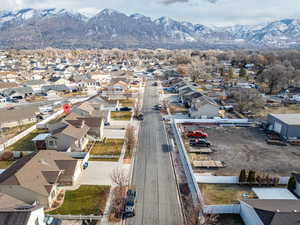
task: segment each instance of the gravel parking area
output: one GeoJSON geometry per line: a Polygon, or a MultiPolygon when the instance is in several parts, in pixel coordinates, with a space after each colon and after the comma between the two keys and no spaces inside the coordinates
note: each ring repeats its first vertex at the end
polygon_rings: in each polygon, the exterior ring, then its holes
{"type": "MultiPolygon", "coordinates": [[[[260,172],[268,173],[273,175],[288,176],[294,171],[300,171],[300,147],[290,146],[281,146],[269,145],[265,142],[266,136],[263,131],[258,128],[252,127],[247,128],[237,127],[225,127],[209,126],[201,129],[208,133],[208,139],[212,144],[211,148],[214,152],[208,155],[210,159],[222,161],[225,163],[225,168],[213,170],[207,170],[195,171],[198,172],[211,172],[217,175],[239,175],[240,169],[251,169],[260,172]]],[[[192,127],[195,129],[196,126],[187,126],[189,127],[184,130],[188,130],[192,127]]]]}

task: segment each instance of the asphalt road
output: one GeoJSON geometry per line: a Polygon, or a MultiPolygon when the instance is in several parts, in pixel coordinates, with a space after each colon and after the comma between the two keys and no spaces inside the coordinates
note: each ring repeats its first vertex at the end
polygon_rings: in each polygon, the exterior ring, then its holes
{"type": "Polygon", "coordinates": [[[126,222],[127,225],[182,225],[183,221],[180,213],[180,209],[174,174],[169,153],[169,147],[167,143],[167,139],[160,113],[151,109],[152,106],[159,103],[159,99],[157,87],[153,87],[148,83],[144,95],[144,120],[140,128],[138,149],[136,155],[132,184],[136,188],[137,192],[136,214],[135,217],[128,218],[126,222]]]}

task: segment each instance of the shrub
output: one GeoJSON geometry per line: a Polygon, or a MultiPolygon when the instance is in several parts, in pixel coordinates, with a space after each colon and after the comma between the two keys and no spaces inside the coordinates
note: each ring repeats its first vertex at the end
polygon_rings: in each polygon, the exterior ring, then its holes
{"type": "Polygon", "coordinates": [[[14,154],[10,151],[6,151],[2,153],[0,157],[0,160],[6,161],[10,161],[14,159],[14,154]]]}
{"type": "Polygon", "coordinates": [[[241,170],[239,178],[239,182],[241,183],[246,182],[247,177],[246,172],[246,170],[244,169],[242,170],[241,170]]]}
{"type": "Polygon", "coordinates": [[[296,180],[294,176],[292,176],[289,178],[288,185],[288,190],[293,191],[295,190],[296,186],[296,180]]]}
{"type": "Polygon", "coordinates": [[[249,183],[254,183],[256,179],[255,180],[256,174],[255,176],[255,171],[251,170],[250,170],[248,174],[247,181],[249,183]]]}

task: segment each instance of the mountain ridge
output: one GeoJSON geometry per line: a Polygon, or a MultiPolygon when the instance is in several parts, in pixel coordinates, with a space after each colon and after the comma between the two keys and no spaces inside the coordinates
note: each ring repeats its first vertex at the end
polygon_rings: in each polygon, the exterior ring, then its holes
{"type": "Polygon", "coordinates": [[[0,48],[42,48],[47,47],[70,48],[111,48],[115,47],[126,48],[159,48],[163,47],[168,48],[248,48],[300,48],[300,20],[294,19],[284,19],[257,25],[238,25],[223,27],[218,27],[206,26],[202,24],[194,24],[187,21],[182,22],[166,17],[161,17],[156,19],[137,13],[129,15],[113,9],[103,9],[94,16],[88,17],[78,12],[72,10],[52,8],[44,9],[37,9],[28,8],[14,11],[4,10],[0,11],[0,48]]]}

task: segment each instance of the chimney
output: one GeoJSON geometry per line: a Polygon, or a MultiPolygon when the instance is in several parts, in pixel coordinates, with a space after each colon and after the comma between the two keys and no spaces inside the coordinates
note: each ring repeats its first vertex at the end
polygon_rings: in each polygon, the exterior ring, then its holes
{"type": "Polygon", "coordinates": [[[78,122],[77,124],[76,122],[76,128],[83,128],[85,124],[85,121],[82,119],[81,118],[78,122]]]}
{"type": "Polygon", "coordinates": [[[80,128],[83,128],[85,125],[85,120],[81,120],[80,128]]]}

